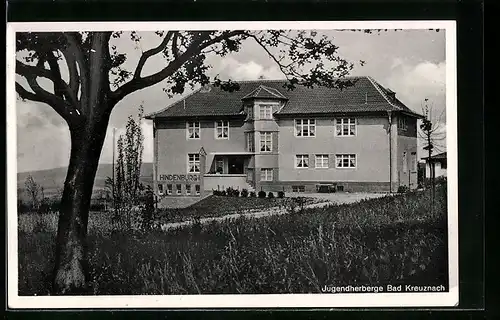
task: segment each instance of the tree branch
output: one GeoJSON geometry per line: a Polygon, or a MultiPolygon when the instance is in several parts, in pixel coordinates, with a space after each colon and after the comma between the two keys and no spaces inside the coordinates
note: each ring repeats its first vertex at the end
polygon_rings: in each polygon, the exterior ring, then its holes
{"type": "Polygon", "coordinates": [[[111,93],[111,105],[115,105],[127,95],[133,92],[140,90],[158,83],[162,81],[171,75],[183,65],[187,61],[192,57],[199,53],[202,49],[200,43],[204,40],[203,37],[206,33],[202,33],[195,41],[193,41],[189,48],[176,59],[172,61],[164,68],[155,74],[147,76],[143,78],[134,78],[130,81],[111,93]]]}
{"type": "Polygon", "coordinates": [[[252,36],[245,31],[241,30],[233,30],[235,31],[224,32],[220,35],[216,37],[210,39],[200,45],[200,51],[212,45],[220,42],[225,39],[228,39],[235,36],[239,35],[243,35],[252,36]]]}
{"type": "Polygon", "coordinates": [[[88,75],[84,73],[86,73],[88,69],[86,66],[85,57],[83,52],[81,49],[81,43],[77,39],[77,35],[72,32],[62,32],[68,43],[67,49],[68,51],[68,55],[72,55],[76,61],[78,65],[80,74],[79,76],[80,88],[80,110],[83,105],[87,105],[88,89],[88,75]]]}
{"type": "Polygon", "coordinates": [[[67,48],[61,50],[62,53],[65,59],[67,67],[68,67],[69,75],[69,87],[76,99],[77,101],[78,99],[78,91],[80,83],[76,58],[67,48]]]}
{"type": "Polygon", "coordinates": [[[180,68],[187,61],[198,54],[204,49],[216,43],[218,43],[233,36],[246,34],[245,31],[235,31],[225,32],[218,36],[213,38],[210,38],[211,31],[203,31],[194,37],[189,47],[181,54],[164,68],[155,74],[140,78],[135,77],[130,81],[111,93],[111,105],[115,105],[126,96],[131,93],[156,84],[164,80],[180,68]]]}
{"type": "MultiPolygon", "coordinates": [[[[52,73],[48,70],[39,65],[35,66],[27,65],[17,60],[16,61],[16,73],[24,77],[31,75],[33,75],[39,77],[47,78],[53,82],[55,82],[55,80],[52,73]]],[[[38,60],[41,61],[43,60],[38,60]]]]}
{"type": "Polygon", "coordinates": [[[281,63],[269,50],[260,40],[258,37],[252,34],[248,34],[248,36],[254,39],[265,51],[272,60],[277,64],[280,69],[280,71],[284,74],[287,79],[288,80],[289,80],[288,77],[290,74],[286,71],[284,66],[281,63]]]}
{"type": "Polygon", "coordinates": [[[176,59],[179,57],[179,50],[177,46],[177,42],[179,33],[177,32],[176,32],[173,37],[171,49],[175,60],[176,59]]]}
{"type": "Polygon", "coordinates": [[[45,55],[49,64],[50,69],[54,78],[54,93],[62,99],[66,98],[74,108],[78,108],[78,101],[76,96],[70,88],[69,86],[62,78],[60,67],[58,61],[53,52],[46,52],[45,55]]]}
{"type": "Polygon", "coordinates": [[[26,78],[30,86],[34,93],[28,91],[21,85],[17,81],[15,85],[16,91],[22,99],[45,103],[52,107],[68,124],[71,128],[76,116],[71,109],[71,107],[66,104],[64,100],[46,91],[42,88],[38,84],[35,76],[28,76],[26,78]]]}
{"type": "Polygon", "coordinates": [[[170,30],[160,44],[156,47],[151,49],[144,52],[140,58],[133,77],[135,79],[139,79],[144,66],[148,59],[152,56],[157,54],[166,48],[174,32],[171,31],[170,30]]]}

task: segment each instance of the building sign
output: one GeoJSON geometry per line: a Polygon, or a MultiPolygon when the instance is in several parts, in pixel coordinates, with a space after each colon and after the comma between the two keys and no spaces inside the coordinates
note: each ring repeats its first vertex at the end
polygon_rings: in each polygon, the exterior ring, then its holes
{"type": "Polygon", "coordinates": [[[199,175],[191,174],[160,174],[159,176],[159,180],[162,181],[185,181],[187,182],[191,181],[196,182],[200,180],[200,179],[199,175]]]}

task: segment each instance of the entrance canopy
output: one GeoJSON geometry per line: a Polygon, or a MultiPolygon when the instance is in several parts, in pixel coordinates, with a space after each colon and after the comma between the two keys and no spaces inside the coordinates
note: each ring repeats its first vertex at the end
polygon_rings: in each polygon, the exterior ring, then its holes
{"type": "Polygon", "coordinates": [[[206,155],[205,169],[205,173],[214,173],[237,174],[243,174],[245,165],[245,159],[248,159],[255,154],[251,152],[211,152],[206,155]]]}

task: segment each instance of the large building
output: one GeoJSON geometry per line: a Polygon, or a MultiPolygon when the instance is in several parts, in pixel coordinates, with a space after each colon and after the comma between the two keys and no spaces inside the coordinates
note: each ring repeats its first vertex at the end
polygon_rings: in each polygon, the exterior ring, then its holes
{"type": "Polygon", "coordinates": [[[154,122],[154,189],[157,194],[164,197],[181,196],[199,196],[212,190],[230,187],[257,191],[314,192],[325,189],[352,192],[361,191],[396,192],[399,186],[417,187],[417,119],[421,117],[397,99],[394,92],[382,86],[370,77],[353,77],[345,79],[350,85],[342,89],[298,86],[293,90],[284,89],[285,80],[260,80],[239,82],[240,90],[227,92],[213,86],[205,86],[164,109],[146,116],[154,122]]]}

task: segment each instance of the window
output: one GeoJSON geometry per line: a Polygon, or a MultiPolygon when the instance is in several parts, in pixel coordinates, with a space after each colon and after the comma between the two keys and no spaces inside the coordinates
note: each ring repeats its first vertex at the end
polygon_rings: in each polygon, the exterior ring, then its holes
{"type": "Polygon", "coordinates": [[[308,168],[309,166],[309,156],[307,155],[296,155],[296,168],[308,168]]]}
{"type": "Polygon", "coordinates": [[[221,174],[225,173],[224,172],[224,160],[222,159],[217,159],[216,162],[216,173],[221,174]]]}
{"type": "Polygon", "coordinates": [[[337,154],[336,157],[336,168],[355,168],[356,166],[356,155],[354,154],[337,154]]]}
{"type": "Polygon", "coordinates": [[[329,166],[329,157],[327,154],[323,154],[323,155],[320,154],[315,156],[315,167],[318,168],[328,168],[329,166]]]}
{"type": "Polygon", "coordinates": [[[407,152],[403,152],[402,160],[403,172],[406,173],[407,171],[407,152]]]}
{"type": "Polygon", "coordinates": [[[272,181],[273,179],[273,169],[261,169],[261,181],[272,181]]]}
{"type": "Polygon", "coordinates": [[[198,154],[188,154],[188,172],[200,172],[200,155],[198,154]]]}
{"type": "Polygon", "coordinates": [[[299,186],[292,186],[292,192],[305,192],[305,186],[301,185],[299,186]]]}
{"type": "Polygon", "coordinates": [[[272,105],[259,105],[259,115],[260,119],[272,119],[272,105]]]}
{"type": "Polygon", "coordinates": [[[171,195],[172,193],[172,184],[167,184],[167,195],[171,195]]]}
{"type": "Polygon", "coordinates": [[[249,152],[255,152],[255,141],[254,134],[253,132],[249,132],[248,134],[247,132],[247,147],[249,152]]]}
{"type": "Polygon", "coordinates": [[[406,120],[406,118],[402,116],[398,117],[398,129],[406,130],[408,128],[406,120]]]}
{"type": "Polygon", "coordinates": [[[315,130],[316,126],[315,123],[315,119],[296,119],[295,122],[295,136],[298,137],[315,137],[315,130]]]}
{"type": "Polygon", "coordinates": [[[182,186],[181,184],[177,184],[176,187],[176,191],[177,195],[180,195],[182,192],[182,186]]]}
{"type": "Polygon", "coordinates": [[[200,185],[195,185],[195,193],[196,195],[200,195],[200,185]]]}
{"type": "Polygon", "coordinates": [[[272,148],[272,133],[270,132],[261,132],[260,135],[260,151],[263,152],[271,152],[272,148]]]}
{"type": "Polygon", "coordinates": [[[415,172],[416,172],[418,168],[417,167],[417,159],[416,152],[412,152],[411,155],[412,161],[411,159],[412,165],[412,171],[415,172]]]}
{"type": "Polygon", "coordinates": [[[246,110],[247,116],[246,120],[253,120],[254,118],[254,110],[253,106],[248,106],[246,110]]]}
{"type": "Polygon", "coordinates": [[[185,189],[186,189],[185,191],[186,195],[191,195],[191,185],[187,184],[186,183],[185,189]]]}
{"type": "Polygon", "coordinates": [[[163,184],[158,184],[158,193],[159,195],[163,195],[164,191],[163,188],[163,184]]]}
{"type": "Polygon", "coordinates": [[[336,128],[335,133],[336,131],[336,136],[355,136],[356,134],[356,119],[354,118],[338,118],[340,119],[336,119],[336,128]]]}
{"type": "Polygon", "coordinates": [[[188,122],[187,125],[187,138],[190,139],[200,139],[200,122],[188,122]]]}
{"type": "Polygon", "coordinates": [[[229,121],[217,121],[216,124],[216,139],[229,139],[229,121]]]}

